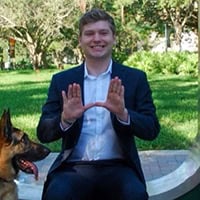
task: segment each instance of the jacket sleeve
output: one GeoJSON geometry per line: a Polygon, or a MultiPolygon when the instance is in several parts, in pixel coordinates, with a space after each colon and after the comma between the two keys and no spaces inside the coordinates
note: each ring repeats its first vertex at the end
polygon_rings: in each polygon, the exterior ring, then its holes
{"type": "Polygon", "coordinates": [[[51,142],[59,139],[65,135],[67,134],[64,132],[68,132],[73,128],[69,128],[69,130],[65,131],[62,130],[60,126],[60,121],[62,109],[62,103],[63,105],[61,91],[62,89],[58,87],[58,82],[55,75],[52,78],[49,88],[48,93],[47,99],[45,103],[42,108],[42,112],[37,128],[37,136],[40,141],[44,143],[51,142]]]}
{"type": "Polygon", "coordinates": [[[56,87],[56,83],[55,76],[53,76],[49,87],[47,99],[45,103],[42,108],[42,112],[37,128],[37,133],[38,139],[42,142],[50,142],[58,139],[61,137],[62,131],[60,127],[59,128],[60,118],[61,109],[60,104],[61,104],[60,100],[60,96],[59,92],[56,87]]]}
{"type": "MultiPolygon", "coordinates": [[[[145,140],[152,140],[156,138],[159,133],[160,129],[160,125],[158,119],[157,120],[156,110],[152,97],[152,93],[145,73],[141,71],[138,71],[137,76],[136,75],[132,76],[132,81],[129,80],[127,86],[125,83],[125,102],[130,118],[130,125],[128,126],[121,124],[114,116],[113,124],[114,122],[114,127],[117,133],[121,135],[133,135],[145,140]],[[133,77],[137,77],[135,79],[133,82],[133,77]]],[[[129,77],[131,76],[126,76],[129,77]]]]}

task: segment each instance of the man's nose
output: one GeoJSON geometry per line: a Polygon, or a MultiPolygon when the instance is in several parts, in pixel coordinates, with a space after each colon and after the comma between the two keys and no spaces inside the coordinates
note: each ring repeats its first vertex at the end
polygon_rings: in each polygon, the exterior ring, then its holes
{"type": "Polygon", "coordinates": [[[101,38],[99,33],[95,33],[93,39],[95,41],[100,41],[101,38]]]}

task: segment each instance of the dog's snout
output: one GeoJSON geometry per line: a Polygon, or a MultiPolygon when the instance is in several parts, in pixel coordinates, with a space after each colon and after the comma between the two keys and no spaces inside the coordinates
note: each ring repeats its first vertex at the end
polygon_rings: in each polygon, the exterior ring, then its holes
{"type": "Polygon", "coordinates": [[[50,150],[50,149],[44,146],[43,146],[42,150],[43,148],[43,154],[45,157],[48,156],[51,151],[50,150]]]}
{"type": "Polygon", "coordinates": [[[29,151],[25,153],[27,154],[24,155],[24,158],[25,156],[27,160],[32,161],[32,162],[41,160],[48,156],[50,152],[50,149],[43,145],[38,143],[32,142],[31,143],[31,147],[29,151]]]}

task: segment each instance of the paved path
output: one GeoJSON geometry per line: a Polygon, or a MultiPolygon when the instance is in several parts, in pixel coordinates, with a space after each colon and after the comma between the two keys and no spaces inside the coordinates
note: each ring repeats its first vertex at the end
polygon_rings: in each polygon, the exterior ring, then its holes
{"type": "Polygon", "coordinates": [[[175,150],[177,151],[169,150],[165,150],[161,151],[147,151],[139,152],[140,158],[141,158],[141,162],[144,173],[144,174],[146,181],[148,181],[159,178],[160,177],[168,174],[178,168],[184,161],[187,157],[188,155],[188,151],[186,150],[175,150]]]}
{"type": "MultiPolygon", "coordinates": [[[[187,157],[188,155],[188,151],[186,150],[163,150],[161,151],[140,151],[139,153],[144,174],[146,181],[148,181],[159,178],[160,177],[168,174],[178,168],[184,161],[187,157]]],[[[19,190],[19,195],[20,199],[33,200],[39,200],[37,196],[41,194],[43,184],[47,173],[49,168],[54,160],[58,154],[56,153],[51,153],[48,157],[43,160],[36,163],[39,169],[39,180],[35,181],[33,176],[32,175],[28,175],[22,172],[20,172],[18,180],[19,190]],[[21,188],[25,186],[23,185],[26,185],[26,192],[21,188]],[[36,197],[33,196],[35,195],[36,197]]]]}

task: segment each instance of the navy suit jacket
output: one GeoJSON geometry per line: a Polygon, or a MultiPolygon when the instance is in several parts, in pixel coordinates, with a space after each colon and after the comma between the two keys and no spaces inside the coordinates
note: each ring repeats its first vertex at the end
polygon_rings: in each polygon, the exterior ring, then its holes
{"type": "MultiPolygon", "coordinates": [[[[113,62],[111,78],[117,76],[121,79],[125,89],[125,106],[127,109],[130,116],[130,125],[124,125],[119,122],[114,114],[110,113],[114,129],[119,139],[124,156],[128,163],[136,172],[143,183],[145,184],[145,182],[134,138],[137,137],[146,140],[152,140],[156,138],[160,130],[160,126],[156,114],[156,110],[152,99],[151,90],[144,72],[134,68],[132,68],[113,62]]],[[[61,92],[63,90],[67,90],[69,84],[76,83],[80,84],[82,91],[82,99],[84,104],[83,86],[84,78],[84,64],[82,63],[81,65],[53,75],[49,88],[47,100],[42,109],[42,114],[37,129],[37,135],[40,141],[44,143],[51,142],[62,138],[62,148],[61,152],[51,167],[49,173],[53,172],[62,162],[66,160],[72,151],[74,146],[76,145],[80,135],[83,122],[83,117],[77,119],[75,123],[65,132],[60,128],[60,121],[63,104],[61,92]]]]}

